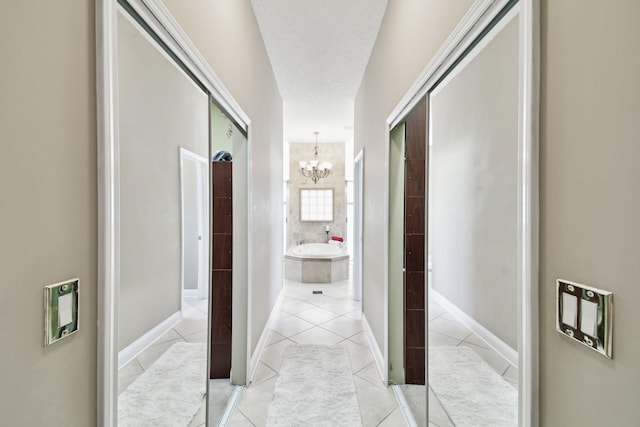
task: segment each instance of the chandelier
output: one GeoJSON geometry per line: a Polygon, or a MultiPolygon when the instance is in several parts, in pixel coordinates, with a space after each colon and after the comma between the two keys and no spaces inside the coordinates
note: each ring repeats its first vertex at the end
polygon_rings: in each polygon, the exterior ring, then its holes
{"type": "Polygon", "coordinates": [[[314,159],[308,162],[303,161],[299,161],[300,172],[304,177],[309,178],[316,184],[322,178],[328,177],[331,173],[332,165],[330,162],[322,161],[318,160],[319,149],[317,140],[319,132],[314,132],[316,139],[316,143],[314,149],[314,159]]]}

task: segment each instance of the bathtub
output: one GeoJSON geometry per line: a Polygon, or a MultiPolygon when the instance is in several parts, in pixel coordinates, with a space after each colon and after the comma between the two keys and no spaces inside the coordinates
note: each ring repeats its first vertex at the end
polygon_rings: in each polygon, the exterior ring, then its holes
{"type": "Polygon", "coordinates": [[[292,247],[285,255],[285,278],[289,280],[305,283],[331,283],[348,279],[349,256],[345,249],[336,245],[324,243],[310,243],[292,247]]]}

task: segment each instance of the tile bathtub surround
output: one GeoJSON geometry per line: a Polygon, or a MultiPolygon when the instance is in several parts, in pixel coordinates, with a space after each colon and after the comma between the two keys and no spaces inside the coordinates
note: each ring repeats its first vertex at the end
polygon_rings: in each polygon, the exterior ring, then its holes
{"type": "Polygon", "coordinates": [[[292,344],[311,344],[344,345],[349,353],[352,373],[364,426],[391,425],[404,425],[404,419],[399,411],[393,392],[383,385],[361,325],[360,303],[351,300],[351,285],[348,280],[332,284],[304,284],[290,281],[286,281],[283,289],[284,297],[278,319],[273,326],[252,383],[245,390],[231,420],[230,426],[242,426],[246,425],[265,426],[268,408],[273,396],[273,392],[285,347],[292,344]],[[322,294],[311,294],[315,290],[323,290],[322,294]]]}
{"type": "MultiPolygon", "coordinates": [[[[287,233],[287,248],[295,246],[296,242],[303,241],[307,243],[326,242],[327,236],[324,225],[330,225],[330,236],[337,236],[346,237],[346,201],[345,178],[345,143],[323,143],[318,143],[320,151],[319,158],[323,161],[328,161],[333,164],[331,176],[321,179],[316,185],[308,178],[303,177],[299,172],[299,160],[308,161],[312,159],[314,144],[304,143],[289,143],[289,156],[290,160],[287,233]],[[334,189],[334,218],[332,222],[300,222],[300,191],[302,189],[334,189]]],[[[320,134],[318,139],[322,139],[320,134]]]]}

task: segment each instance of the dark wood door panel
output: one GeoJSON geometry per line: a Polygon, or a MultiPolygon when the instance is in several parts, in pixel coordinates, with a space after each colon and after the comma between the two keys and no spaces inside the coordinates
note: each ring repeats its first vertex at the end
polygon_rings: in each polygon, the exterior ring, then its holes
{"type": "Polygon", "coordinates": [[[414,384],[425,385],[425,348],[409,348],[406,350],[405,361],[405,382],[408,384],[414,384]]]}
{"type": "Polygon", "coordinates": [[[405,303],[405,308],[408,310],[423,310],[425,306],[424,292],[425,288],[425,276],[424,272],[406,272],[405,277],[406,290],[405,303]]]}
{"type": "Polygon", "coordinates": [[[212,203],[213,207],[212,223],[212,232],[215,234],[228,234],[232,233],[232,198],[214,198],[212,203]]]}
{"type": "Polygon", "coordinates": [[[425,310],[405,310],[406,333],[405,340],[407,348],[420,348],[425,346],[425,310]]]}
{"type": "Polygon", "coordinates": [[[426,159],[426,124],[427,110],[426,99],[424,99],[419,102],[408,116],[406,122],[406,159],[426,159]]]}
{"type": "Polygon", "coordinates": [[[219,378],[229,378],[231,369],[231,343],[218,343],[216,344],[211,344],[210,365],[210,378],[214,379],[219,378]]]}
{"type": "Polygon", "coordinates": [[[224,197],[228,198],[232,197],[232,162],[214,162],[212,169],[212,185],[213,197],[224,197]]]}
{"type": "Polygon", "coordinates": [[[405,183],[405,193],[406,197],[425,197],[425,163],[424,159],[412,160],[406,159],[406,168],[405,172],[406,176],[405,183]]]}
{"type": "Polygon", "coordinates": [[[406,197],[405,202],[405,233],[410,234],[424,234],[425,228],[425,197],[406,197]]]}
{"type": "Polygon", "coordinates": [[[423,272],[425,269],[425,238],[424,234],[405,235],[406,264],[405,267],[407,272],[423,272]]]}
{"type": "Polygon", "coordinates": [[[232,269],[232,234],[214,234],[212,237],[212,252],[211,257],[212,269],[232,269]]]}

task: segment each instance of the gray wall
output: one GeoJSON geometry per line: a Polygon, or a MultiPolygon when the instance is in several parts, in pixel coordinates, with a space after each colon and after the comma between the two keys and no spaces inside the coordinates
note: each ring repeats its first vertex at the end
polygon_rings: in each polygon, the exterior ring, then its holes
{"type": "Polygon", "coordinates": [[[250,140],[248,148],[250,165],[249,176],[252,187],[248,209],[252,216],[249,266],[254,281],[249,284],[249,316],[250,352],[253,352],[282,286],[283,274],[282,269],[283,237],[282,188],[283,148],[282,125],[282,101],[251,6],[249,1],[213,2],[206,0],[194,0],[187,2],[180,0],[164,0],[165,4],[224,84],[251,119],[250,140]]]}
{"type": "Polygon", "coordinates": [[[385,140],[387,131],[385,121],[396,105],[443,43],[465,13],[472,1],[466,0],[447,2],[437,0],[415,1],[390,1],[381,25],[380,31],[355,101],[354,148],[356,154],[365,146],[366,158],[364,166],[364,206],[363,210],[364,226],[363,276],[363,310],[381,350],[384,344],[384,298],[384,270],[386,261],[383,256],[385,202],[383,188],[388,185],[388,177],[379,171],[385,171],[385,140]]]}
{"type": "Polygon", "coordinates": [[[431,191],[430,220],[432,224],[432,285],[434,289],[512,348],[517,349],[517,180],[518,122],[518,18],[515,18],[467,63],[459,65],[459,70],[438,86],[430,98],[430,167],[431,191]]]}
{"type": "Polygon", "coordinates": [[[199,248],[198,239],[199,234],[198,225],[198,193],[197,189],[198,167],[193,160],[184,159],[182,163],[181,179],[181,191],[183,203],[183,232],[182,239],[184,262],[184,269],[183,273],[184,277],[184,289],[198,289],[198,246],[199,248]]]}
{"type": "Polygon", "coordinates": [[[345,172],[345,143],[318,143],[320,151],[319,160],[331,162],[333,166],[331,176],[321,179],[316,185],[310,179],[303,176],[299,173],[299,160],[309,161],[313,159],[313,144],[305,143],[289,143],[289,161],[290,169],[287,232],[287,248],[295,246],[297,241],[303,240],[307,243],[322,242],[327,242],[327,235],[325,231],[325,225],[330,225],[330,236],[340,236],[346,239],[346,205],[345,172]],[[300,189],[334,189],[334,220],[330,222],[301,222],[300,217],[300,189]]]}
{"type": "Polygon", "coordinates": [[[58,2],[0,2],[0,51],[3,57],[0,84],[0,231],[0,319],[4,326],[0,330],[0,417],[2,425],[21,426],[38,425],[80,427],[96,425],[96,387],[97,191],[94,1],[75,0],[58,2]],[[77,333],[47,348],[43,348],[43,286],[74,277],[80,278],[80,329],[77,333]]]}
{"type": "Polygon", "coordinates": [[[119,332],[119,349],[125,347],[179,310],[181,306],[181,233],[179,147],[183,147],[206,158],[208,154],[209,136],[209,108],[207,95],[199,88],[172,62],[143,36],[124,15],[118,14],[118,51],[120,174],[120,269],[119,332]]]}

